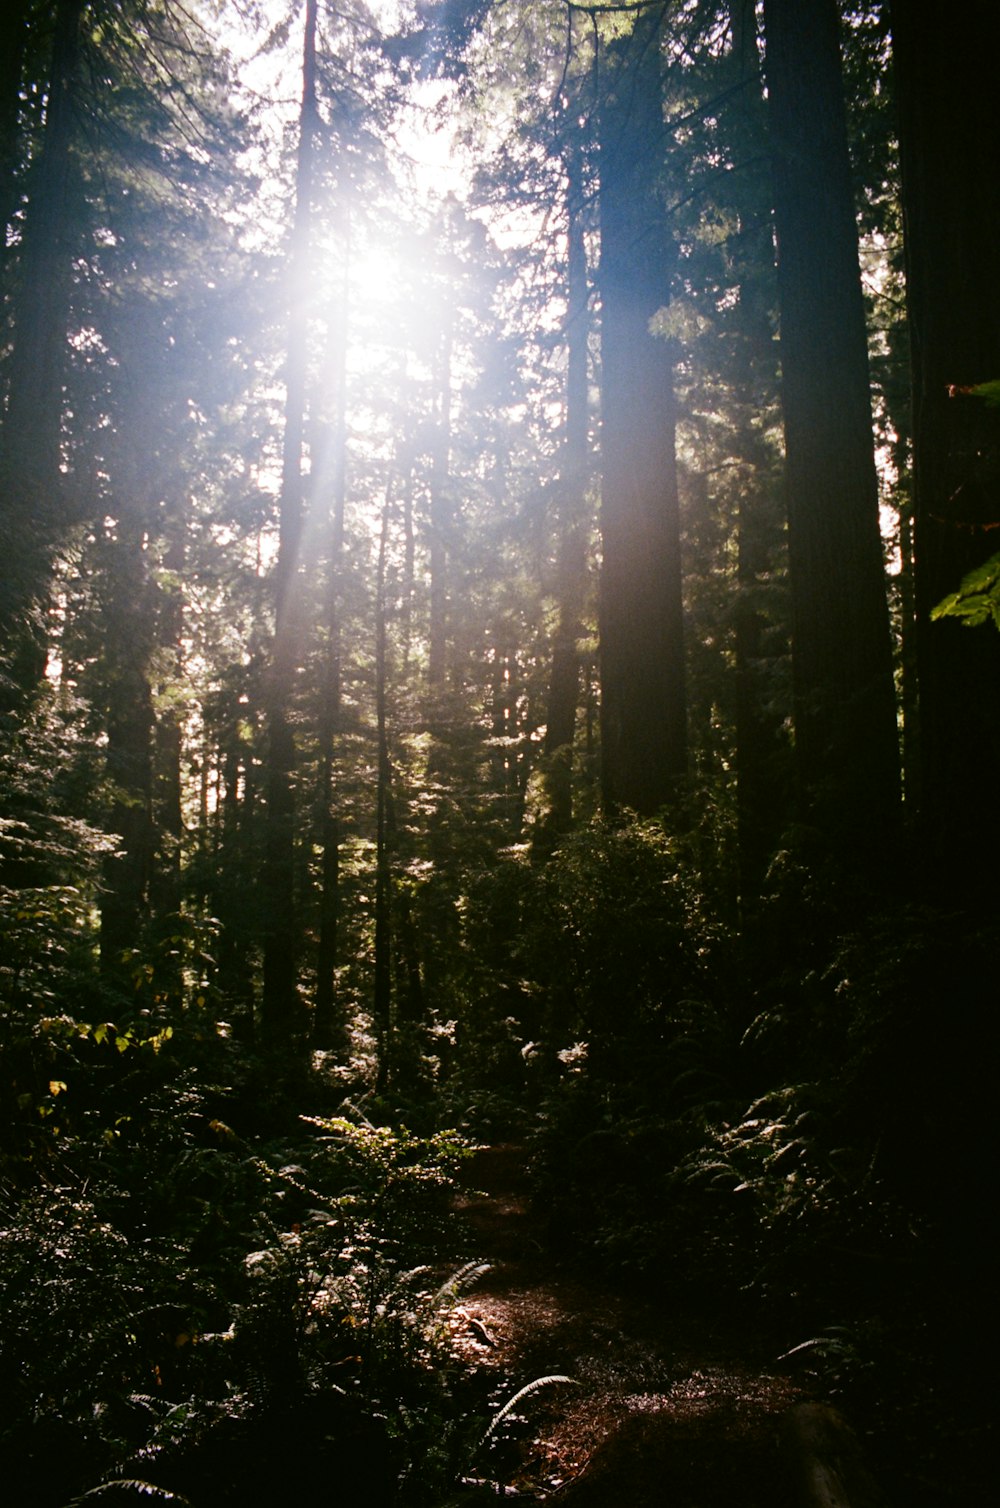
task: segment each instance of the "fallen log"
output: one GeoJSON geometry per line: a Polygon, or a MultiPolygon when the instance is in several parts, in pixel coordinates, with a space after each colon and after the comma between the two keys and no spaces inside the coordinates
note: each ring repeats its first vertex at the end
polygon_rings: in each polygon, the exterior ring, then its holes
{"type": "Polygon", "coordinates": [[[798,1508],[885,1508],[884,1499],[866,1465],[860,1444],[842,1416],[831,1405],[811,1402],[796,1405],[783,1416],[779,1431],[780,1445],[798,1508]]]}

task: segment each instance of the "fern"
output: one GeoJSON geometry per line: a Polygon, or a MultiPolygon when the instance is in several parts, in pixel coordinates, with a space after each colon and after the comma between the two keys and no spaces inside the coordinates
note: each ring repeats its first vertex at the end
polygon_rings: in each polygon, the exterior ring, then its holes
{"type": "Polygon", "coordinates": [[[473,1260],[461,1265],[438,1289],[432,1298],[435,1306],[454,1301],[471,1287],[479,1278],[485,1276],[491,1269],[490,1263],[473,1260]]]}
{"type": "Polygon", "coordinates": [[[557,1384],[577,1385],[576,1379],[560,1374],[553,1374],[537,1378],[520,1389],[501,1407],[493,1417],[478,1443],[477,1450],[483,1448],[491,1439],[502,1422],[511,1416],[516,1407],[528,1397],[545,1387],[557,1384]]]}
{"type": "Polygon", "coordinates": [[[141,1479],[127,1478],[115,1478],[100,1484],[73,1499],[66,1508],[77,1508],[78,1505],[100,1497],[122,1497],[126,1494],[164,1503],[173,1503],[191,1508],[191,1500],[183,1495],[141,1479]]]}

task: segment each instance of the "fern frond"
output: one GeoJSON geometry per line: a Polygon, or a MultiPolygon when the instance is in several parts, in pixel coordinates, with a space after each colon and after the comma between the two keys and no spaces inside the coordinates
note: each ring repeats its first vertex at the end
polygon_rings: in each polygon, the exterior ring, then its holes
{"type": "Polygon", "coordinates": [[[126,1493],[155,1501],[178,1504],[185,1508],[192,1508],[191,1500],[183,1495],[141,1479],[117,1478],[102,1483],[73,1499],[66,1508],[75,1508],[79,1505],[99,1497],[120,1495],[126,1493]]]}
{"type": "Polygon", "coordinates": [[[491,1270],[491,1263],[475,1260],[471,1260],[460,1267],[441,1285],[434,1295],[435,1304],[442,1303],[456,1298],[470,1287],[476,1281],[491,1270]]]}
{"type": "Polygon", "coordinates": [[[563,1384],[576,1385],[576,1379],[560,1374],[554,1374],[538,1378],[527,1384],[512,1396],[499,1410],[494,1416],[479,1442],[479,1448],[485,1445],[491,1438],[498,1427],[524,1399],[544,1387],[555,1384],[563,1384]]]}

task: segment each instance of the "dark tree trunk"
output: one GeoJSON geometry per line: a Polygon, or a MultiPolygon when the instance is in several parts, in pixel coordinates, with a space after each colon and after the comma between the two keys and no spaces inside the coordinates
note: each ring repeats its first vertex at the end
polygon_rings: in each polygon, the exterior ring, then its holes
{"type": "Polygon", "coordinates": [[[100,948],[102,972],[111,977],[129,978],[128,955],[140,945],[140,930],[146,916],[155,843],[152,809],[154,712],[147,668],[152,644],[143,528],[135,517],[121,520],[113,546],[106,614],[108,688],[106,766],[114,797],[108,826],[121,839],[119,852],[105,860],[100,908],[101,914],[100,948]]]}
{"type": "MultiPolygon", "coordinates": [[[[756,174],[743,173],[741,184],[746,190],[736,255],[740,256],[740,337],[730,371],[738,417],[733,449],[745,479],[740,492],[737,525],[737,593],[735,607],[736,696],[736,748],[739,904],[745,915],[759,895],[766,869],[792,811],[789,804],[790,746],[784,727],[788,710],[775,691],[779,663],[788,655],[787,635],[774,622],[780,614],[762,609],[762,596],[774,597],[774,581],[786,568],[783,515],[775,479],[773,453],[760,434],[760,411],[777,387],[777,363],[773,352],[772,321],[775,298],[769,188],[756,174]]],[[[766,136],[765,103],[760,81],[757,23],[753,0],[733,0],[730,9],[734,79],[741,87],[733,107],[738,108],[746,151],[762,151],[766,136]]]]}
{"type": "Polygon", "coordinates": [[[898,747],[890,638],[874,459],[866,336],[840,62],[837,9],[834,0],[765,0],[766,68],[773,163],[781,328],[781,351],[793,629],[796,753],[804,815],[846,858],[863,863],[891,849],[898,818],[898,747]]]}
{"type": "Polygon", "coordinates": [[[913,378],[914,544],[919,692],[920,811],[931,864],[945,867],[948,886],[981,884],[983,875],[997,867],[982,861],[1000,843],[1000,635],[990,626],[971,629],[948,619],[930,623],[929,610],[1000,546],[1000,416],[980,399],[952,390],[1000,379],[1000,281],[996,268],[1000,239],[1000,137],[995,116],[998,75],[995,51],[987,41],[996,23],[995,7],[986,0],[966,0],[947,6],[939,2],[919,10],[899,2],[892,7],[893,44],[899,112],[907,292],[913,378]]]}
{"type": "Polygon", "coordinates": [[[343,298],[331,332],[332,358],[330,378],[335,392],[335,407],[329,457],[323,473],[329,475],[332,506],[326,599],[327,644],[320,722],[321,772],[320,804],[321,884],[314,1033],[316,1046],[327,1049],[344,1046],[346,1024],[338,1018],[336,979],[341,902],[340,893],[340,826],[335,805],[335,784],[337,745],[341,715],[342,665],[342,575],[347,483],[347,426],[346,377],[348,284],[345,267],[343,298]]]}
{"type": "Polygon", "coordinates": [[[0,459],[0,515],[6,557],[0,583],[0,642],[12,659],[13,684],[29,691],[44,675],[46,650],[44,629],[31,609],[46,600],[52,553],[64,526],[60,450],[62,388],[70,294],[73,111],[80,47],[83,0],[58,0],[43,141],[26,215],[21,253],[21,286],[16,305],[14,335],[9,367],[9,392],[0,459]]]}
{"type": "Polygon", "coordinates": [[[180,584],[184,577],[186,553],[181,521],[174,517],[168,524],[172,534],[163,562],[171,583],[160,590],[158,639],[167,660],[169,681],[159,688],[164,705],[157,717],[155,739],[154,817],[159,838],[158,853],[153,885],[153,902],[156,910],[165,918],[177,914],[181,904],[181,853],[184,833],[181,766],[183,747],[181,711],[169,694],[173,687],[181,685],[184,677],[184,602],[180,584]]]}
{"type": "Polygon", "coordinates": [[[601,517],[603,556],[600,593],[602,785],[605,809],[632,808],[643,815],[653,815],[675,798],[686,771],[687,747],[678,497],[675,446],[676,411],[670,346],[650,333],[649,321],[669,300],[676,249],[666,227],[655,168],[662,159],[663,125],[657,13],[641,12],[631,36],[609,48],[607,88],[600,121],[600,168],[602,415],[603,479],[601,517]]]}
{"type": "Polygon", "coordinates": [[[448,608],[448,543],[452,520],[452,507],[450,481],[452,352],[453,336],[451,310],[446,309],[438,354],[435,428],[431,463],[429,553],[430,581],[430,612],[428,684],[433,698],[440,697],[444,690],[447,670],[448,608]]]}
{"type": "Polygon", "coordinates": [[[222,925],[218,973],[239,1040],[251,1045],[255,1037],[254,986],[251,949],[255,931],[252,904],[249,908],[246,877],[255,862],[250,840],[255,828],[255,795],[252,758],[240,730],[247,708],[234,696],[228,707],[220,735],[219,764],[223,779],[220,846],[213,903],[222,925]]]}
{"type": "Polygon", "coordinates": [[[547,707],[543,781],[544,803],[535,846],[546,852],[573,825],[573,749],[580,692],[580,665],[577,645],[586,590],[586,499],[589,467],[588,382],[589,295],[583,221],[584,196],[579,147],[573,143],[566,154],[568,240],[566,341],[567,363],[563,464],[559,490],[559,552],[557,566],[558,621],[554,637],[547,707]]]}
{"type": "Polygon", "coordinates": [[[294,776],[296,752],[291,706],[299,649],[300,609],[298,585],[305,504],[303,466],[306,407],[308,325],[304,299],[309,277],[314,139],[318,122],[316,52],[317,0],[306,0],[294,219],[290,260],[291,306],[285,380],[286,392],[278,551],[275,574],[275,630],[273,651],[265,693],[268,725],[267,824],[263,879],[264,903],[264,957],[261,1026],[266,1041],[282,1050],[296,1050],[304,1044],[306,1031],[305,1015],[298,987],[297,962],[298,907],[296,893],[294,776]]]}
{"type": "Polygon", "coordinates": [[[402,642],[402,672],[405,679],[409,671],[412,648],[412,637],[413,605],[415,581],[416,541],[414,525],[414,457],[411,447],[407,444],[400,452],[402,522],[404,541],[404,551],[401,607],[400,612],[400,634],[402,642]]]}
{"type": "Polygon", "coordinates": [[[20,161],[21,142],[19,125],[20,120],[23,68],[28,38],[28,0],[7,0],[0,22],[0,231],[3,237],[0,266],[7,257],[7,233],[17,206],[16,186],[22,165],[20,161]]]}
{"type": "Polygon", "coordinates": [[[387,726],[387,637],[385,581],[388,528],[388,504],[387,500],[383,507],[378,562],[376,615],[376,699],[377,745],[376,848],[373,1017],[378,1045],[378,1088],[384,1089],[392,1076],[392,917],[389,837],[391,821],[391,772],[387,726]]]}

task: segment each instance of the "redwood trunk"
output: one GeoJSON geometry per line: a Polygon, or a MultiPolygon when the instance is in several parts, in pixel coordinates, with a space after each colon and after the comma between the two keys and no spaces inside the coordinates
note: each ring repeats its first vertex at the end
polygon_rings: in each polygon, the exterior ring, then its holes
{"type": "Polygon", "coordinates": [[[786,446],[786,478],[792,599],[796,753],[804,814],[821,832],[823,840],[855,858],[873,857],[890,844],[898,815],[899,771],[892,660],[874,458],[866,334],[840,63],[837,8],[833,0],[765,0],[768,100],[772,146],[781,320],[782,395],[786,446]]]}
{"type": "Polygon", "coordinates": [[[580,690],[580,666],[577,645],[586,587],[586,509],[588,474],[588,282],[583,223],[584,196],[579,148],[574,143],[567,152],[567,202],[568,238],[566,342],[567,356],[564,453],[559,495],[559,552],[557,570],[559,617],[554,637],[547,709],[545,746],[545,804],[541,825],[541,844],[544,850],[571,828],[573,815],[573,749],[580,690]]]}
{"type": "Polygon", "coordinates": [[[290,263],[291,285],[278,554],[275,573],[275,639],[266,692],[268,736],[267,814],[264,871],[264,959],[261,1022],[264,1037],[274,1046],[284,1050],[300,1048],[305,1040],[304,1010],[298,989],[297,966],[298,917],[295,852],[296,806],[294,788],[296,749],[291,708],[299,648],[300,606],[297,592],[305,504],[303,462],[306,405],[308,324],[305,303],[308,285],[312,207],[313,144],[317,126],[316,61],[317,0],[307,0],[303,44],[303,85],[299,124],[295,206],[290,263]]]}
{"type": "Polygon", "coordinates": [[[649,817],[671,802],[686,771],[687,748],[678,490],[675,445],[676,411],[670,347],[650,333],[649,320],[668,302],[676,249],[668,232],[654,171],[662,157],[663,125],[657,14],[642,12],[629,39],[609,49],[610,91],[603,105],[600,126],[601,333],[603,478],[601,516],[603,555],[600,596],[602,784],[605,809],[630,808],[649,817]]]}
{"type": "Polygon", "coordinates": [[[996,121],[997,57],[986,41],[995,24],[995,7],[986,0],[966,0],[946,6],[938,2],[913,13],[913,7],[896,3],[891,13],[899,111],[908,310],[912,354],[915,523],[914,528],[921,810],[929,857],[935,866],[947,866],[947,886],[978,885],[996,866],[982,861],[1000,842],[1000,635],[990,626],[970,629],[953,621],[930,622],[930,608],[958,586],[963,576],[1000,549],[1000,416],[980,399],[951,390],[1000,378],[1000,280],[997,275],[997,248],[1000,243],[1000,137],[996,121]]]}

